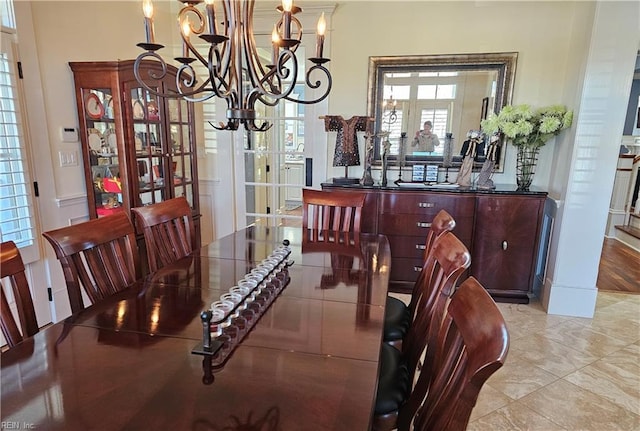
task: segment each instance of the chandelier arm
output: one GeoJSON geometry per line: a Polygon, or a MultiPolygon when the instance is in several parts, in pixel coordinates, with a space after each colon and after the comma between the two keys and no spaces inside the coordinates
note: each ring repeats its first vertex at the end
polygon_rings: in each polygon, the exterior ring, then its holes
{"type": "MultiPolygon", "coordinates": [[[[260,75],[256,74],[255,87],[259,88],[260,93],[264,96],[275,98],[275,103],[268,103],[264,97],[259,98],[262,102],[270,106],[275,106],[279,100],[289,95],[294,89],[298,79],[293,79],[286,91],[284,88],[284,80],[290,76],[297,77],[298,61],[294,51],[296,51],[302,36],[302,26],[299,20],[295,17],[291,17],[291,22],[295,23],[298,31],[294,39],[290,39],[285,49],[279,53],[274,65],[272,65],[266,69],[259,60],[259,56],[255,47],[255,41],[253,41],[252,50],[253,59],[257,59],[260,75]],[[286,66],[291,61],[290,67],[286,66]]],[[[283,19],[282,17],[277,26],[283,26],[283,19]]]]}
{"type": "Polygon", "coordinates": [[[293,99],[289,97],[284,97],[284,99],[298,103],[305,104],[314,104],[319,102],[325,99],[329,94],[332,87],[332,78],[330,72],[321,64],[315,64],[306,72],[305,81],[306,85],[310,88],[315,89],[319,88],[322,84],[321,80],[316,80],[315,83],[310,81],[310,76],[313,71],[317,70],[321,72],[325,75],[326,79],[327,87],[323,94],[317,98],[309,100],[297,99],[293,99]]]}
{"type": "MultiPolygon", "coordinates": [[[[229,39],[224,42],[217,45],[218,51],[217,59],[218,63],[218,70],[226,72],[230,66],[231,56],[230,41],[229,39]]],[[[221,3],[223,4],[224,20],[224,30],[223,34],[228,35],[231,30],[229,24],[231,16],[230,14],[231,12],[230,0],[225,0],[221,3]]],[[[227,73],[222,72],[221,76],[223,76],[227,73]]]]}
{"type": "Polygon", "coordinates": [[[232,16],[230,20],[231,22],[229,27],[230,33],[230,39],[229,52],[231,56],[228,72],[228,83],[232,91],[237,97],[236,102],[231,109],[238,109],[242,107],[237,102],[243,103],[245,91],[243,84],[242,43],[240,35],[242,28],[241,0],[232,0],[231,7],[232,16]]]}
{"type": "MultiPolygon", "coordinates": [[[[133,71],[137,82],[147,91],[155,96],[169,98],[175,98],[190,97],[207,89],[205,87],[209,81],[207,81],[195,90],[187,92],[182,90],[182,86],[177,84],[177,91],[164,93],[157,90],[148,83],[142,74],[145,69],[147,74],[153,81],[160,81],[164,79],[169,71],[166,62],[155,52],[149,51],[145,51],[138,56],[134,63],[133,71]],[[160,65],[160,70],[159,72],[150,68],[145,68],[142,61],[153,61],[154,64],[160,65]],[[156,60],[151,60],[152,58],[156,60]]],[[[183,70],[182,65],[176,75],[177,81],[183,70]]],[[[208,100],[209,97],[197,101],[208,100]]]]}
{"type": "Polygon", "coordinates": [[[242,13],[245,30],[242,34],[242,54],[246,63],[247,77],[251,83],[251,87],[256,87],[262,76],[264,76],[264,71],[258,57],[253,30],[253,18],[254,0],[243,3],[242,13]]]}
{"type": "Polygon", "coordinates": [[[225,98],[229,96],[230,92],[230,86],[219,73],[220,55],[219,49],[216,45],[212,44],[209,50],[208,61],[207,65],[209,73],[209,79],[212,84],[212,90],[217,97],[225,98]],[[214,63],[214,56],[216,60],[214,63]]]}
{"type": "Polygon", "coordinates": [[[202,84],[196,87],[197,80],[196,77],[196,72],[190,64],[182,64],[178,69],[175,78],[177,93],[190,102],[200,102],[208,100],[216,95],[212,92],[212,88],[208,88],[207,85],[211,82],[209,78],[205,80],[202,84]],[[192,97],[207,92],[202,96],[192,97]],[[185,90],[185,88],[192,88],[192,90],[185,90]],[[185,76],[187,78],[181,78],[185,76]]]}
{"type": "Polygon", "coordinates": [[[298,63],[295,55],[292,51],[286,50],[280,53],[277,63],[262,79],[259,84],[254,88],[260,93],[258,99],[264,104],[270,106],[275,106],[281,99],[285,99],[294,91],[297,80],[292,80],[286,88],[284,81],[288,76],[297,77],[298,63]],[[284,66],[291,61],[291,68],[284,66]],[[270,87],[268,90],[266,86],[270,87]]]}
{"type": "Polygon", "coordinates": [[[258,132],[262,132],[266,131],[272,127],[272,124],[266,121],[263,121],[260,126],[257,126],[255,120],[251,119],[253,120],[246,120],[242,123],[244,124],[246,129],[250,131],[258,132]]]}
{"type": "Polygon", "coordinates": [[[181,36],[186,50],[184,53],[184,57],[188,58],[188,52],[191,52],[201,64],[207,66],[207,61],[194,46],[191,42],[189,35],[189,33],[193,33],[195,35],[199,35],[204,32],[206,20],[201,11],[192,4],[186,2],[178,14],[178,20],[181,36]],[[196,23],[189,19],[189,13],[193,13],[197,16],[198,20],[196,23]],[[184,30],[183,32],[183,27],[186,23],[189,27],[189,31],[186,35],[184,30]],[[199,24],[196,28],[195,24],[199,24]]]}

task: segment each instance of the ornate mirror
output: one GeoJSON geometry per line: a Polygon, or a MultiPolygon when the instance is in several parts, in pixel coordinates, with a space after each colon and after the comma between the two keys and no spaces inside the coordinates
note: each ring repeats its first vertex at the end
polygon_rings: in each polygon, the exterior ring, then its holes
{"type": "MultiPolygon", "coordinates": [[[[464,152],[464,143],[470,130],[479,130],[481,120],[511,102],[517,59],[517,52],[451,55],[400,56],[370,57],[368,85],[368,115],[375,118],[374,163],[381,163],[381,132],[388,132],[389,145],[388,160],[408,164],[424,163],[442,165],[445,147],[450,145],[453,155],[450,166],[460,166],[464,152]],[[426,121],[431,122],[433,133],[438,137],[428,145],[413,139],[426,121]]],[[[504,149],[496,160],[496,171],[503,172],[504,149]]],[[[483,149],[479,149],[475,161],[480,164],[484,161],[483,149]]]]}

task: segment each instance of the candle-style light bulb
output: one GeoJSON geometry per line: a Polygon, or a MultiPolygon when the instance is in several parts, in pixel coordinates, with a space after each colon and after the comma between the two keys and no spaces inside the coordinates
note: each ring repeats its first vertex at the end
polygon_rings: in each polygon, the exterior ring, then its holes
{"type": "Polygon", "coordinates": [[[293,0],[282,0],[283,18],[283,37],[286,41],[291,38],[291,12],[293,5],[293,0]]]}
{"type": "Polygon", "coordinates": [[[151,0],[143,0],[143,13],[146,19],[147,18],[152,19],[153,17],[153,11],[154,13],[153,5],[151,0]]]}
{"type": "Polygon", "coordinates": [[[317,31],[316,54],[316,58],[323,58],[323,46],[324,42],[326,27],[326,20],[323,11],[317,23],[317,31]]]}
{"type": "Polygon", "coordinates": [[[273,47],[272,52],[272,64],[275,66],[279,55],[280,36],[277,29],[277,24],[274,24],[274,26],[271,37],[273,47]]]}
{"type": "Polygon", "coordinates": [[[207,16],[209,28],[209,34],[214,35],[218,34],[217,33],[215,18],[214,0],[205,0],[207,16]]]}
{"type": "Polygon", "coordinates": [[[149,45],[155,43],[155,40],[153,24],[153,5],[151,0],[143,0],[142,8],[143,10],[143,14],[145,18],[145,27],[146,41],[149,45]]]}
{"type": "Polygon", "coordinates": [[[187,41],[189,40],[190,32],[191,32],[190,27],[190,23],[188,19],[186,19],[182,24],[181,28],[183,35],[184,39],[183,44],[183,57],[187,58],[188,56],[189,58],[189,49],[187,41]]]}
{"type": "Polygon", "coordinates": [[[323,36],[325,35],[326,27],[326,21],[324,12],[322,12],[317,24],[317,34],[323,36]]]}

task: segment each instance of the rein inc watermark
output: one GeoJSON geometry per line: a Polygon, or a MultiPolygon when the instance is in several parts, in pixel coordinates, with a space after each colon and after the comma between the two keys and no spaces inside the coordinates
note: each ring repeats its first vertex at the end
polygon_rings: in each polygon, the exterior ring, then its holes
{"type": "Polygon", "coordinates": [[[24,430],[35,429],[38,427],[33,423],[28,422],[12,421],[2,421],[0,424],[0,430],[24,430]]]}

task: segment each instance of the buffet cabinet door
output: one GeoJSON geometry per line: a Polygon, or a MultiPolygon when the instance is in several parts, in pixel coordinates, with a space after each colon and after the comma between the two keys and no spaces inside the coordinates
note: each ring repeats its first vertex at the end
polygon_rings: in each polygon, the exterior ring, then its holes
{"type": "Polygon", "coordinates": [[[473,246],[471,274],[477,278],[494,297],[515,302],[529,302],[540,235],[540,224],[545,198],[538,196],[477,196],[477,204],[473,246]]]}

